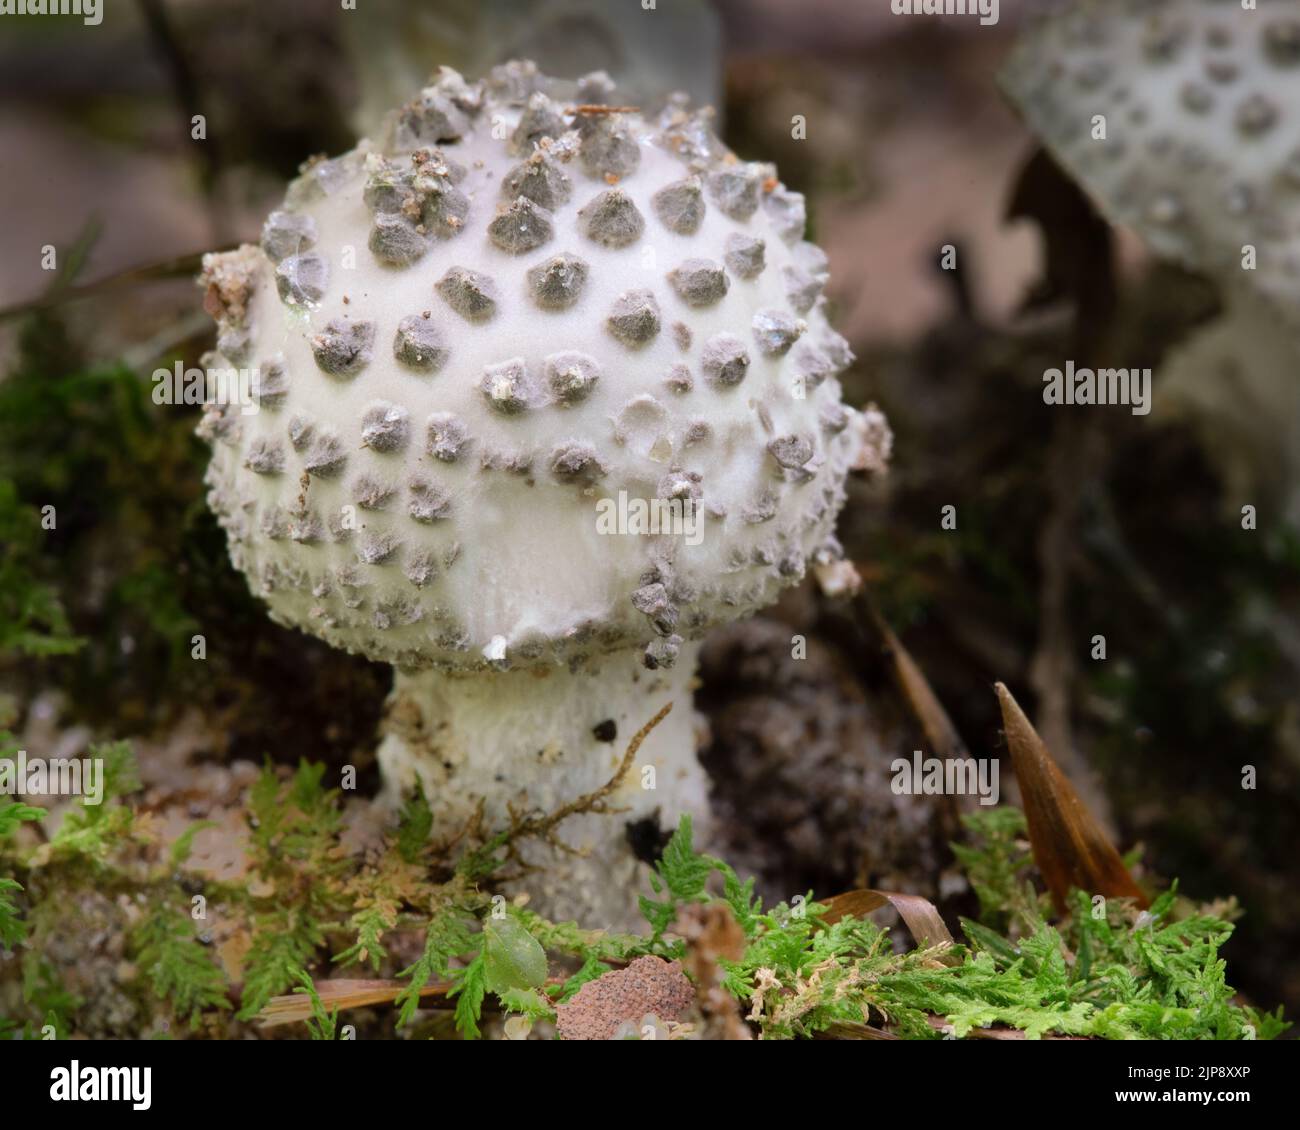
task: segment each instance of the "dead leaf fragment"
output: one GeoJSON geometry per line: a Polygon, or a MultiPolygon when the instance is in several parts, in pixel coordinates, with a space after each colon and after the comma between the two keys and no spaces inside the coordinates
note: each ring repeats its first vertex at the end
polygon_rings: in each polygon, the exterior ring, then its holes
{"type": "Polygon", "coordinates": [[[954,941],[934,904],[921,896],[871,889],[858,889],[841,894],[827,901],[829,909],[821,920],[829,925],[847,916],[862,917],[889,904],[899,913],[918,947],[927,948],[942,944],[953,945],[954,941]]]}
{"type": "Polygon", "coordinates": [[[995,686],[1002,712],[1004,729],[1021,793],[1034,857],[1059,913],[1067,913],[1067,892],[1074,887],[1096,896],[1132,898],[1142,908],[1150,903],[1125,867],[1119,853],[1053,759],[1045,744],[1002,682],[995,686]]]}

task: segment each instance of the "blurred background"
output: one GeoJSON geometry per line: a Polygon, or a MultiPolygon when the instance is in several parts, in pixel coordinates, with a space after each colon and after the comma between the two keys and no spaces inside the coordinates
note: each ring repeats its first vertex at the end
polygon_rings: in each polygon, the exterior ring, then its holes
{"type": "MultiPolygon", "coordinates": [[[[103,21],[5,17],[0,30],[0,729],[66,757],[98,737],[133,738],[159,819],[216,818],[264,757],[364,765],[374,786],[373,745],[389,673],[272,626],[227,562],[224,540],[202,502],[203,451],[191,434],[198,410],[151,404],[149,374],[179,359],[194,365],[214,333],[193,281],[199,252],[250,241],[305,157],[342,151],[441,63],[472,76],[520,54],[567,78],[605,68],[633,101],[680,89],[719,106],[720,133],[742,157],[776,160],[785,183],[809,197],[810,236],[830,253],[833,316],[859,358],[845,379],[847,400],[880,405],[896,433],[890,474],[854,484],[840,533],[874,606],[921,669],[974,756],[1003,755],[993,682],[1006,682],[1121,848],[1143,847],[1143,867],[1201,900],[1235,895],[1245,912],[1228,950],[1231,982],[1259,1004],[1300,1007],[1300,893],[1292,880],[1300,836],[1300,531],[1277,516],[1298,511],[1287,458],[1257,459],[1273,440],[1267,413],[1239,414],[1232,435],[1215,428],[1224,404],[1160,399],[1160,360],[1220,310],[1210,283],[1148,259],[1135,237],[1110,229],[1036,145],[997,87],[1025,5],[1004,0],[996,27],[966,18],[894,18],[886,0],[659,0],[650,12],[637,0],[360,0],[355,11],[325,0],[106,0],[103,21]],[[1156,368],[1157,410],[1150,415],[1046,411],[1039,377],[1063,357],[1098,298],[1126,363],[1156,368]],[[219,625],[225,645],[198,666],[189,659],[191,633],[219,625]],[[46,503],[58,507],[57,530],[41,531],[33,515],[46,503]],[[1258,530],[1240,529],[1239,506],[1259,500],[1258,530]],[[958,529],[940,528],[941,507],[958,506],[958,529]],[[41,269],[44,246],[58,248],[58,273],[41,269]],[[939,270],[944,245],[957,249],[957,271],[939,270]],[[791,139],[792,116],[807,119],[807,139],[791,139]],[[1240,787],[1246,764],[1259,774],[1253,792],[1240,787]]],[[[722,853],[776,896],[868,885],[917,892],[959,911],[971,900],[951,865],[952,812],[889,792],[888,763],[925,743],[894,682],[895,649],[807,584],[764,618],[718,633],[707,649],[698,704],[709,720],[722,853]],[[809,636],[809,660],[789,659],[791,632],[809,636]]],[[[1300,414],[1295,385],[1279,401],[1300,414]]]]}

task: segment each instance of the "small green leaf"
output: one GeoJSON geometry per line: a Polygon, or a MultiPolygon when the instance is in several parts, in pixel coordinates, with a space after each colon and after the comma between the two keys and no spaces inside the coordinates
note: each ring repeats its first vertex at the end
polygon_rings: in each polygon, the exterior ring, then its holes
{"type": "Polygon", "coordinates": [[[487,988],[499,996],[512,989],[535,988],[544,983],[547,977],[548,965],[544,949],[522,924],[511,916],[499,919],[490,918],[484,922],[484,965],[487,988]]]}

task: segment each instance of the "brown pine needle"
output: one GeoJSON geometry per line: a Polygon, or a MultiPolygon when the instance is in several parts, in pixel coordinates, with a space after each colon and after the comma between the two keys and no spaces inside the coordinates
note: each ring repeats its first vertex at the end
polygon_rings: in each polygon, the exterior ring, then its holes
{"type": "Polygon", "coordinates": [[[1076,888],[1095,896],[1132,898],[1142,908],[1150,903],[1128,871],[1116,849],[1052,757],[1048,749],[1005,685],[995,684],[1002,712],[1004,729],[1020,789],[1034,858],[1059,913],[1066,914],[1068,890],[1076,888]]]}
{"type": "MultiPolygon", "coordinates": [[[[328,1009],[345,1010],[375,1004],[390,1004],[408,987],[408,983],[400,980],[370,979],[336,979],[317,982],[315,987],[322,1004],[328,1009]]],[[[272,1027],[309,1020],[312,1015],[313,1004],[309,994],[302,992],[273,997],[257,1015],[262,1027],[272,1027]]],[[[446,995],[452,982],[427,984],[420,991],[421,998],[446,995]]]]}
{"type": "Polygon", "coordinates": [[[969,756],[965,745],[945,709],[918,665],[863,590],[854,600],[859,616],[872,622],[879,633],[889,654],[895,678],[936,757],[962,759],[969,756]]]}

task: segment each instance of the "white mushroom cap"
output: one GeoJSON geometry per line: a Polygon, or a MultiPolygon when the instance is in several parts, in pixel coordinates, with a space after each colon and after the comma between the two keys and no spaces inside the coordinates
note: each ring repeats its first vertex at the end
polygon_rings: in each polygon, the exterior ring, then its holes
{"type": "Polygon", "coordinates": [[[574,111],[575,87],[540,77],[530,64],[509,63],[476,84],[445,68],[416,101],[392,114],[383,135],[336,159],[309,165],[267,222],[261,246],[206,258],[204,274],[226,364],[257,367],[258,413],[211,404],[199,431],[213,443],[209,501],[228,532],[232,556],[279,621],[305,629],[337,646],[404,667],[493,668],[564,661],[625,647],[646,647],[647,664],[670,664],[681,639],[770,603],[818,555],[831,556],[845,473],[859,457],[861,434],[834,378],[852,357],[825,317],[825,256],[803,240],[803,198],[783,188],[770,165],[740,162],[709,131],[709,111],[690,113],[675,99],[656,121],[634,112],[574,111]],[[698,537],[603,532],[597,518],[623,494],[631,503],[694,498],[702,509],[698,537]]]}
{"type": "Polygon", "coordinates": [[[1005,85],[1038,135],[1111,218],[1134,227],[1157,253],[1264,296],[1294,326],[1300,326],[1300,137],[1300,7],[1264,0],[1257,10],[1247,10],[1236,0],[1089,0],[1039,24],[1022,38],[1004,73],[1005,85]],[[1243,246],[1256,247],[1257,270],[1242,270],[1243,246]],[[1093,116],[1106,116],[1106,140],[1094,139],[1093,116]]]}

